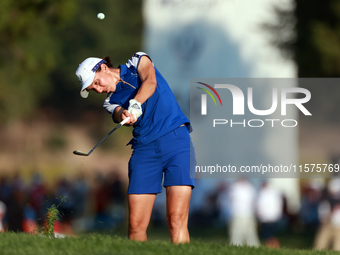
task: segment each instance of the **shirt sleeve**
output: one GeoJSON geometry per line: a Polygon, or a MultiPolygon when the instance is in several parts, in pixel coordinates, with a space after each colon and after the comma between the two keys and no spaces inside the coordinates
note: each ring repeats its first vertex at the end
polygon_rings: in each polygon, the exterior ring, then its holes
{"type": "Polygon", "coordinates": [[[131,69],[131,68],[135,69],[136,73],[137,72],[139,63],[142,56],[147,56],[150,60],[152,63],[153,64],[152,60],[151,59],[146,53],[142,52],[138,52],[136,53],[130,58],[126,64],[127,68],[131,69]]]}
{"type": "Polygon", "coordinates": [[[117,107],[121,105],[114,103],[113,104],[110,100],[112,93],[109,93],[107,98],[105,100],[103,104],[103,106],[106,110],[106,111],[112,115],[117,107]]]}

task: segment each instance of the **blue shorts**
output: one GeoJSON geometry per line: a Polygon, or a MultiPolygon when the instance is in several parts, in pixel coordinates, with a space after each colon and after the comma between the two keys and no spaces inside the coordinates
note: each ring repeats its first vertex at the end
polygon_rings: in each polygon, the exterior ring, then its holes
{"type": "Polygon", "coordinates": [[[195,152],[191,140],[189,132],[186,126],[183,126],[176,129],[152,142],[144,146],[140,147],[134,149],[129,162],[129,181],[128,194],[140,194],[161,193],[163,176],[164,174],[164,187],[170,186],[190,185],[193,189],[195,185],[193,175],[196,164],[195,152]]]}

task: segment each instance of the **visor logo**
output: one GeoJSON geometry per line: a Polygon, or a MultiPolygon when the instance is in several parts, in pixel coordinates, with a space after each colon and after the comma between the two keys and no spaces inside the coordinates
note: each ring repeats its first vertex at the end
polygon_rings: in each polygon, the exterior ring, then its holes
{"type": "Polygon", "coordinates": [[[81,75],[77,75],[78,80],[82,85],[83,81],[82,76],[81,75]]]}

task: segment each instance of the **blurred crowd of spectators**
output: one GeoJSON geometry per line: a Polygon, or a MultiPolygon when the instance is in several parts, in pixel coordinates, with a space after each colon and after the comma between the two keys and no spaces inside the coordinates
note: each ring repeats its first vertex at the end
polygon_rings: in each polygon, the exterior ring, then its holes
{"type": "Polygon", "coordinates": [[[217,185],[213,192],[209,193],[203,203],[205,207],[197,208],[191,212],[191,224],[194,225],[216,226],[214,227],[227,226],[229,231],[229,241],[231,245],[240,245],[259,246],[261,239],[267,246],[274,247],[280,247],[278,234],[287,231],[291,231],[295,228],[297,232],[311,233],[315,234],[313,248],[318,249],[329,249],[340,251],[340,178],[336,177],[329,179],[312,179],[301,181],[300,188],[301,193],[300,208],[298,212],[293,214],[288,210],[286,198],[276,187],[266,180],[258,187],[251,182],[251,180],[241,179],[231,182],[221,181],[220,185],[217,185]]]}
{"type": "Polygon", "coordinates": [[[74,232],[93,231],[104,229],[111,229],[117,226],[123,222],[125,218],[125,207],[126,200],[125,193],[125,188],[119,176],[114,171],[105,175],[98,173],[93,180],[80,176],[73,180],[64,178],[57,180],[53,188],[47,185],[40,174],[34,174],[29,182],[25,182],[18,174],[14,178],[0,177],[0,231],[28,232],[29,233],[36,231],[43,225],[47,215],[48,209],[54,204],[60,212],[60,219],[55,227],[57,231],[72,235],[74,232]]]}
{"type": "MultiPolygon", "coordinates": [[[[189,221],[190,227],[228,227],[230,245],[243,245],[258,246],[262,239],[267,246],[274,247],[281,247],[277,234],[286,230],[295,224],[303,227],[306,232],[315,233],[314,248],[319,249],[331,248],[335,250],[340,250],[340,178],[335,177],[331,179],[312,179],[301,182],[301,207],[297,214],[292,215],[288,211],[285,197],[272,185],[265,179],[259,188],[247,179],[241,179],[231,182],[222,182],[218,185],[201,200],[199,207],[195,206],[191,207],[189,221]]],[[[113,171],[106,174],[98,173],[91,180],[83,176],[79,176],[72,180],[63,178],[57,181],[53,187],[47,186],[40,174],[34,174],[29,182],[23,181],[19,175],[10,178],[6,177],[0,177],[0,231],[33,232],[43,225],[48,210],[53,204],[57,206],[62,215],[56,228],[60,233],[72,235],[75,233],[106,230],[113,230],[127,223],[127,200],[125,184],[117,173],[113,171]]],[[[165,207],[165,191],[157,196],[152,215],[151,226],[166,226],[165,207]]],[[[196,194],[194,189],[193,198],[196,194]]]]}

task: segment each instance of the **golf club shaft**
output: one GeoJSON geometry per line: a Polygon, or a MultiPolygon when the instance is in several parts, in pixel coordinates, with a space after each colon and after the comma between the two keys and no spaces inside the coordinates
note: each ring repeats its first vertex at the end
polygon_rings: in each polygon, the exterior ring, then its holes
{"type": "Polygon", "coordinates": [[[113,129],[104,137],[89,151],[90,152],[86,154],[79,151],[74,151],[73,153],[77,155],[86,156],[90,155],[94,150],[97,147],[109,136],[116,130],[125,124],[130,118],[131,117],[128,117],[126,118],[122,121],[113,129]]]}
{"type": "Polygon", "coordinates": [[[129,117],[125,119],[121,122],[113,129],[104,137],[93,147],[89,153],[90,154],[92,153],[94,149],[98,146],[109,136],[116,130],[125,124],[130,118],[129,117]]]}

